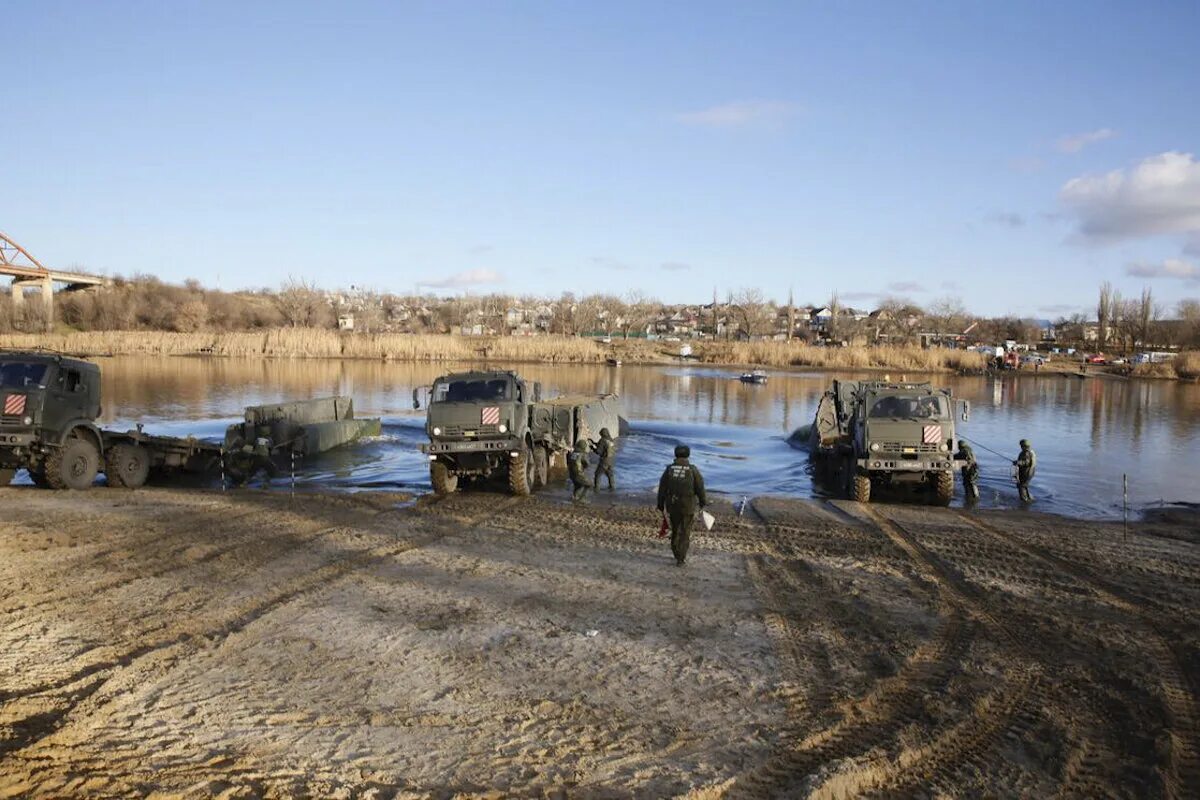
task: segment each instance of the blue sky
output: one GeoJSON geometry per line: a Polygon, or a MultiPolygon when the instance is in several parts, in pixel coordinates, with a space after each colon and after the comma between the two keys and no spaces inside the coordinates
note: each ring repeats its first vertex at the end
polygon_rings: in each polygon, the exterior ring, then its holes
{"type": "Polygon", "coordinates": [[[620,292],[639,290],[666,300],[695,301],[750,285],[780,300],[823,301],[834,291],[864,307],[891,293],[922,303],[955,294],[977,313],[1052,316],[1090,307],[1102,279],[1131,294],[1149,284],[1166,305],[1200,292],[1200,3],[1177,3],[727,3],[437,3],[5,2],[1,5],[7,42],[0,96],[9,119],[0,129],[0,227],[46,263],[118,274],[148,273],[229,288],[277,285],[291,275],[332,287],[354,284],[390,291],[620,292]]]}

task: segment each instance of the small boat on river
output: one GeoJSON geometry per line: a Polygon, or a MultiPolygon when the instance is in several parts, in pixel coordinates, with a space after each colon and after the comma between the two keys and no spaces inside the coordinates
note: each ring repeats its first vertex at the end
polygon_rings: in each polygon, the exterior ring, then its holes
{"type": "Polygon", "coordinates": [[[743,383],[758,384],[767,384],[768,377],[764,370],[756,369],[750,372],[744,373],[739,378],[743,383]]]}

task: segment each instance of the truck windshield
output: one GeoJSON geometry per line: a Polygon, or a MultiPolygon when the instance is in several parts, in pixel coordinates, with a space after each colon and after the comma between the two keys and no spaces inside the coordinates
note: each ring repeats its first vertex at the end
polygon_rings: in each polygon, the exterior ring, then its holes
{"type": "Polygon", "coordinates": [[[877,399],[871,407],[870,417],[874,419],[885,418],[944,418],[948,416],[945,397],[936,395],[928,395],[915,397],[897,396],[888,396],[877,399]]]}
{"type": "Polygon", "coordinates": [[[45,364],[33,364],[14,362],[0,363],[0,388],[10,389],[36,387],[41,386],[47,369],[45,364]]]}
{"type": "Polygon", "coordinates": [[[506,379],[489,379],[439,381],[434,384],[432,403],[449,402],[497,402],[510,400],[512,395],[510,382],[506,379]]]}

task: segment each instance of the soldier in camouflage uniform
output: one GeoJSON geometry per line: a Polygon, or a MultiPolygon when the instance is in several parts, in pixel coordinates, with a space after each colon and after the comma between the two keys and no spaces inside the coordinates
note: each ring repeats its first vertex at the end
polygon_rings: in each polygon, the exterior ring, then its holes
{"type": "Polygon", "coordinates": [[[657,497],[657,508],[668,519],[671,530],[671,547],[678,566],[684,566],[690,543],[690,532],[698,508],[703,509],[707,502],[703,479],[698,469],[689,463],[690,449],[686,444],[675,447],[675,460],[665,470],[660,480],[657,497]]]}
{"type": "Polygon", "coordinates": [[[584,500],[587,491],[591,486],[587,473],[589,465],[587,455],[588,445],[585,439],[580,439],[576,444],[574,449],[567,457],[569,476],[574,488],[572,499],[576,501],[584,500]]]}
{"type": "Polygon", "coordinates": [[[591,448],[598,454],[599,460],[594,477],[593,490],[598,492],[601,475],[607,476],[609,491],[614,491],[615,443],[612,438],[610,431],[603,427],[600,431],[600,440],[591,448]]]}
{"type": "Polygon", "coordinates": [[[1035,474],[1037,461],[1036,454],[1032,449],[1031,444],[1028,440],[1023,439],[1019,442],[1021,450],[1019,456],[1013,463],[1017,468],[1017,481],[1020,499],[1023,503],[1028,504],[1034,501],[1029,489],[1030,484],[1035,474]]]}
{"type": "Polygon", "coordinates": [[[973,504],[979,500],[980,495],[978,484],[979,468],[972,449],[968,443],[960,440],[957,458],[963,462],[961,473],[965,497],[967,504],[973,504]]]}

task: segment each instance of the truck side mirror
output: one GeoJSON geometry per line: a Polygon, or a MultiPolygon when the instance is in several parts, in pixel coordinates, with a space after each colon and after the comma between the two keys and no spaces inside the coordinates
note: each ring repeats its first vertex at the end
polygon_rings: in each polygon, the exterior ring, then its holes
{"type": "Polygon", "coordinates": [[[419,392],[421,387],[415,387],[412,394],[413,404],[413,410],[419,410],[420,408],[419,392]]]}
{"type": "Polygon", "coordinates": [[[970,411],[970,405],[969,401],[963,400],[961,403],[961,418],[963,422],[969,421],[970,411]]]}
{"type": "Polygon", "coordinates": [[[542,396],[542,388],[540,382],[535,382],[533,385],[533,402],[541,402],[542,396]]]}

